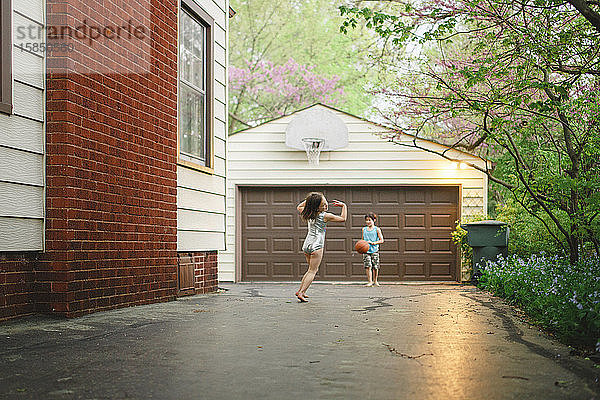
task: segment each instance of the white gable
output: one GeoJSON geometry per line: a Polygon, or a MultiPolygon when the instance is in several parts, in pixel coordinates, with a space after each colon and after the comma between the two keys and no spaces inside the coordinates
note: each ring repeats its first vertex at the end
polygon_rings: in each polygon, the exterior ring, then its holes
{"type": "MultiPolygon", "coordinates": [[[[285,145],[285,132],[295,113],[240,132],[231,136],[228,151],[232,154],[231,162],[252,161],[251,169],[266,168],[260,165],[260,161],[284,162],[286,169],[295,168],[300,170],[319,171],[342,168],[347,160],[351,162],[350,169],[361,169],[356,162],[369,160],[373,161],[361,168],[375,169],[379,166],[384,169],[398,170],[407,169],[413,170],[417,169],[428,170],[436,169],[444,171],[443,175],[447,176],[446,170],[454,170],[454,164],[439,156],[416,148],[392,143],[381,136],[393,131],[382,126],[336,110],[332,111],[347,124],[349,135],[349,145],[341,149],[323,152],[320,159],[322,164],[316,169],[309,166],[306,160],[306,155],[303,151],[291,149],[285,145]],[[409,163],[403,167],[402,162],[409,163]]],[[[475,156],[456,150],[449,150],[447,154],[451,158],[465,161],[484,167],[484,162],[475,156]]],[[[426,140],[418,139],[418,145],[430,149],[439,151],[448,148],[426,140]]],[[[478,178],[481,173],[471,168],[462,169],[449,172],[459,177],[475,173],[478,178]]],[[[402,135],[401,143],[410,145],[414,138],[408,135],[402,135]]],[[[310,108],[318,107],[333,110],[318,103],[310,108]]],[[[233,169],[237,165],[242,166],[242,164],[232,164],[233,169]]],[[[277,165],[271,165],[274,170],[277,165]]],[[[432,178],[439,175],[433,174],[432,178]]]]}

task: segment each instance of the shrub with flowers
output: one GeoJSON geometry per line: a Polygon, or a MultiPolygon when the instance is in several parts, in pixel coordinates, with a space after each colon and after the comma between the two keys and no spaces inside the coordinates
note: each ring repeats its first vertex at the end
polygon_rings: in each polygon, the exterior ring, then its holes
{"type": "Polygon", "coordinates": [[[479,281],[479,287],[487,290],[505,299],[521,308],[538,324],[551,331],[564,342],[600,351],[600,258],[587,258],[573,265],[566,260],[557,256],[535,255],[526,258],[512,256],[505,259],[500,255],[496,261],[488,262],[482,268],[483,275],[479,281]]]}

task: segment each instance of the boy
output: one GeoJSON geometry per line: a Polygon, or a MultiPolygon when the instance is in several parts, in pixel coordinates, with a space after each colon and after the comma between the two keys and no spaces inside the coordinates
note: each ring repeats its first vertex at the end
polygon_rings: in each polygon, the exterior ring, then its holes
{"type": "Polygon", "coordinates": [[[384,240],[381,229],[374,225],[377,217],[374,213],[370,212],[365,215],[365,220],[366,226],[362,228],[362,239],[368,242],[370,246],[366,254],[363,255],[363,261],[368,280],[367,286],[380,286],[377,279],[380,266],[379,257],[379,244],[384,243],[384,240]]]}

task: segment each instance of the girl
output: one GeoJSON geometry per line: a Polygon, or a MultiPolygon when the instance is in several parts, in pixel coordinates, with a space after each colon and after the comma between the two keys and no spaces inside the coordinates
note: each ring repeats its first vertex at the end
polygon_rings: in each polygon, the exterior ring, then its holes
{"type": "Polygon", "coordinates": [[[307,302],[305,293],[312,282],[318,270],[323,256],[326,225],[328,221],[339,222],[345,222],[347,217],[347,207],[345,203],[335,200],[333,202],[333,206],[342,207],[341,216],[326,212],[328,209],[328,202],[322,193],[312,192],[296,208],[301,215],[303,220],[307,221],[308,225],[308,232],[302,248],[308,264],[308,270],[303,276],[299,290],[295,294],[300,302],[307,302]]]}

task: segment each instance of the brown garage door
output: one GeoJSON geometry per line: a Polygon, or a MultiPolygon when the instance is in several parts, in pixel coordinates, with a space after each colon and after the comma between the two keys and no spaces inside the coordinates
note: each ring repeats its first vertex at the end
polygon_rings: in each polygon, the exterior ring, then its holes
{"type": "MultiPolygon", "coordinates": [[[[382,228],[385,243],[380,246],[381,266],[380,275],[382,281],[417,280],[457,280],[457,259],[455,246],[451,243],[450,234],[458,215],[458,187],[251,187],[241,188],[241,223],[242,281],[299,281],[307,268],[301,247],[307,231],[306,223],[301,220],[295,208],[308,192],[315,190],[324,192],[328,200],[337,199],[347,202],[350,215],[345,223],[329,223],[327,227],[325,254],[316,280],[343,281],[365,280],[362,256],[353,251],[354,243],[360,238],[366,212],[372,211],[380,216],[377,225],[382,228]]],[[[339,213],[339,208],[333,208],[333,212],[339,213]]]]}

